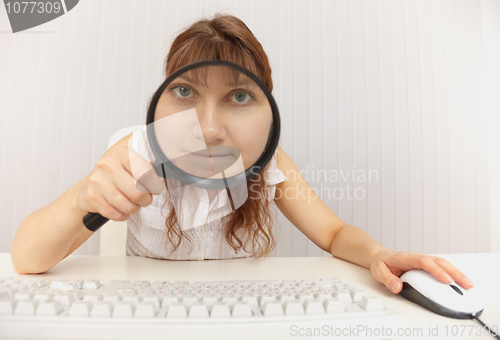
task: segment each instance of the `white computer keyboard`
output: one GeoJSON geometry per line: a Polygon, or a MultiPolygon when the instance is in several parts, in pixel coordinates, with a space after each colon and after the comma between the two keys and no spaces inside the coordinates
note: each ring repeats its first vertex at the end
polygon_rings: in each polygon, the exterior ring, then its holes
{"type": "Polygon", "coordinates": [[[105,283],[92,279],[60,279],[47,283],[43,278],[19,279],[5,277],[0,279],[0,338],[71,339],[144,339],[167,338],[198,339],[204,338],[259,339],[279,339],[292,338],[316,331],[321,332],[320,337],[340,335],[336,338],[386,338],[387,332],[381,335],[380,327],[402,327],[404,322],[403,316],[385,308],[382,300],[335,278],[325,278],[318,280],[190,282],[182,281],[129,281],[115,280],[105,283]],[[378,335],[370,337],[369,326],[373,332],[378,330],[378,335]],[[367,327],[363,334],[361,327],[367,327]]]}

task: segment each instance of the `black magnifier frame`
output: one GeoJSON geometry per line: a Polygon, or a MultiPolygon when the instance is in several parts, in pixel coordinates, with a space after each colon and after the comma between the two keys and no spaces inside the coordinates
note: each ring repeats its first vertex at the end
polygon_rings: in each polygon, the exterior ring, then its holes
{"type": "Polygon", "coordinates": [[[241,184],[250,180],[260,173],[269,162],[273,156],[278,145],[280,133],[280,118],[277,105],[269,89],[257,76],[247,69],[241,66],[228,61],[220,60],[203,60],[185,66],[177,70],[168,77],[158,89],[152,98],[148,110],[146,123],[148,140],[155,159],[154,167],[159,177],[165,178],[176,177],[185,184],[207,189],[221,189],[241,184]],[[231,177],[218,179],[210,179],[198,177],[188,173],[177,167],[166,157],[157,140],[154,126],[156,107],[159,100],[165,89],[178,77],[182,74],[193,69],[208,66],[220,66],[232,69],[244,74],[256,83],[264,93],[270,105],[272,112],[273,120],[264,152],[261,155],[253,165],[243,173],[231,177]]]}
{"type": "MultiPolygon", "coordinates": [[[[255,75],[252,72],[241,66],[228,61],[218,60],[204,60],[190,64],[179,69],[167,78],[158,89],[153,96],[148,108],[147,120],[146,118],[148,140],[155,159],[153,166],[156,172],[160,177],[165,178],[175,177],[185,184],[207,189],[220,189],[232,187],[246,182],[252,179],[263,170],[273,156],[278,145],[281,125],[279,113],[277,105],[267,86],[255,75]],[[219,179],[210,179],[198,177],[190,174],[182,170],[176,166],[166,157],[157,141],[154,125],[156,107],[159,99],[168,85],[180,75],[190,70],[206,66],[221,66],[233,69],[246,75],[258,85],[265,94],[269,102],[272,112],[273,120],[264,152],[261,155],[253,165],[243,173],[231,177],[219,179]]],[[[89,213],[83,218],[83,222],[86,228],[91,231],[96,231],[110,220],[97,213],[89,213]]]]}

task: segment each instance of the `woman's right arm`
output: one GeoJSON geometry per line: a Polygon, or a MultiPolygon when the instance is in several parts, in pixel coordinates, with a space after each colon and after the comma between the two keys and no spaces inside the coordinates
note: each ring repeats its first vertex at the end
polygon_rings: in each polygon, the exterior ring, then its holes
{"type": "MultiPolygon", "coordinates": [[[[89,212],[96,212],[112,220],[125,221],[129,215],[138,211],[141,207],[149,205],[152,201],[152,194],[137,190],[130,164],[130,157],[145,172],[153,167],[128,147],[129,135],[121,140],[110,148],[97,163],[92,172],[70,188],[56,200],[47,206],[30,214],[22,223],[17,232],[11,250],[11,257],[15,270],[21,274],[32,274],[45,272],[74,251],[90,237],[93,233],[84,226],[82,219],[89,212]]],[[[152,193],[161,192],[164,183],[154,173],[154,178],[149,183],[152,193]]]]}

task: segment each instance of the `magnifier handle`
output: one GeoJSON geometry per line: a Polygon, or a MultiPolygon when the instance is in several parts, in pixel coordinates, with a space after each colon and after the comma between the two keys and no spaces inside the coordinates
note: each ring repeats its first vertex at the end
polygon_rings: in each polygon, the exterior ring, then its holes
{"type": "Polygon", "coordinates": [[[104,217],[101,215],[97,213],[89,213],[83,217],[83,222],[86,228],[91,231],[96,231],[106,223],[110,220],[109,219],[104,217]]]}

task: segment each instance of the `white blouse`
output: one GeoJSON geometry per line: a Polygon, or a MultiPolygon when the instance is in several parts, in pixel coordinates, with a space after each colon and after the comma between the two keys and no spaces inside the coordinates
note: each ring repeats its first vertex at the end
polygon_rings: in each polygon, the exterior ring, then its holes
{"type": "MultiPolygon", "coordinates": [[[[188,195],[184,194],[181,204],[189,207],[187,208],[176,210],[181,230],[190,238],[191,242],[183,239],[176,251],[172,252],[173,247],[169,242],[167,236],[167,228],[165,224],[166,217],[170,213],[171,205],[165,203],[168,195],[166,187],[160,195],[153,195],[153,202],[147,207],[143,207],[136,213],[131,215],[127,221],[128,228],[126,252],[128,256],[140,256],[160,259],[183,260],[226,259],[252,256],[243,250],[235,252],[225,239],[224,234],[220,232],[222,227],[220,219],[231,212],[229,201],[226,190],[221,190],[213,200],[209,200],[206,190],[189,186],[188,195]],[[194,215],[188,208],[193,206],[193,204],[197,205],[194,215]]],[[[147,141],[146,129],[144,128],[133,133],[129,146],[148,162],[152,162],[152,154],[147,141]]],[[[269,186],[268,198],[272,200],[275,194],[276,184],[283,182],[287,179],[284,175],[276,166],[276,152],[264,175],[269,186]]],[[[167,179],[169,188],[175,179],[167,179]]],[[[177,241],[175,234],[173,241],[177,241]]]]}

